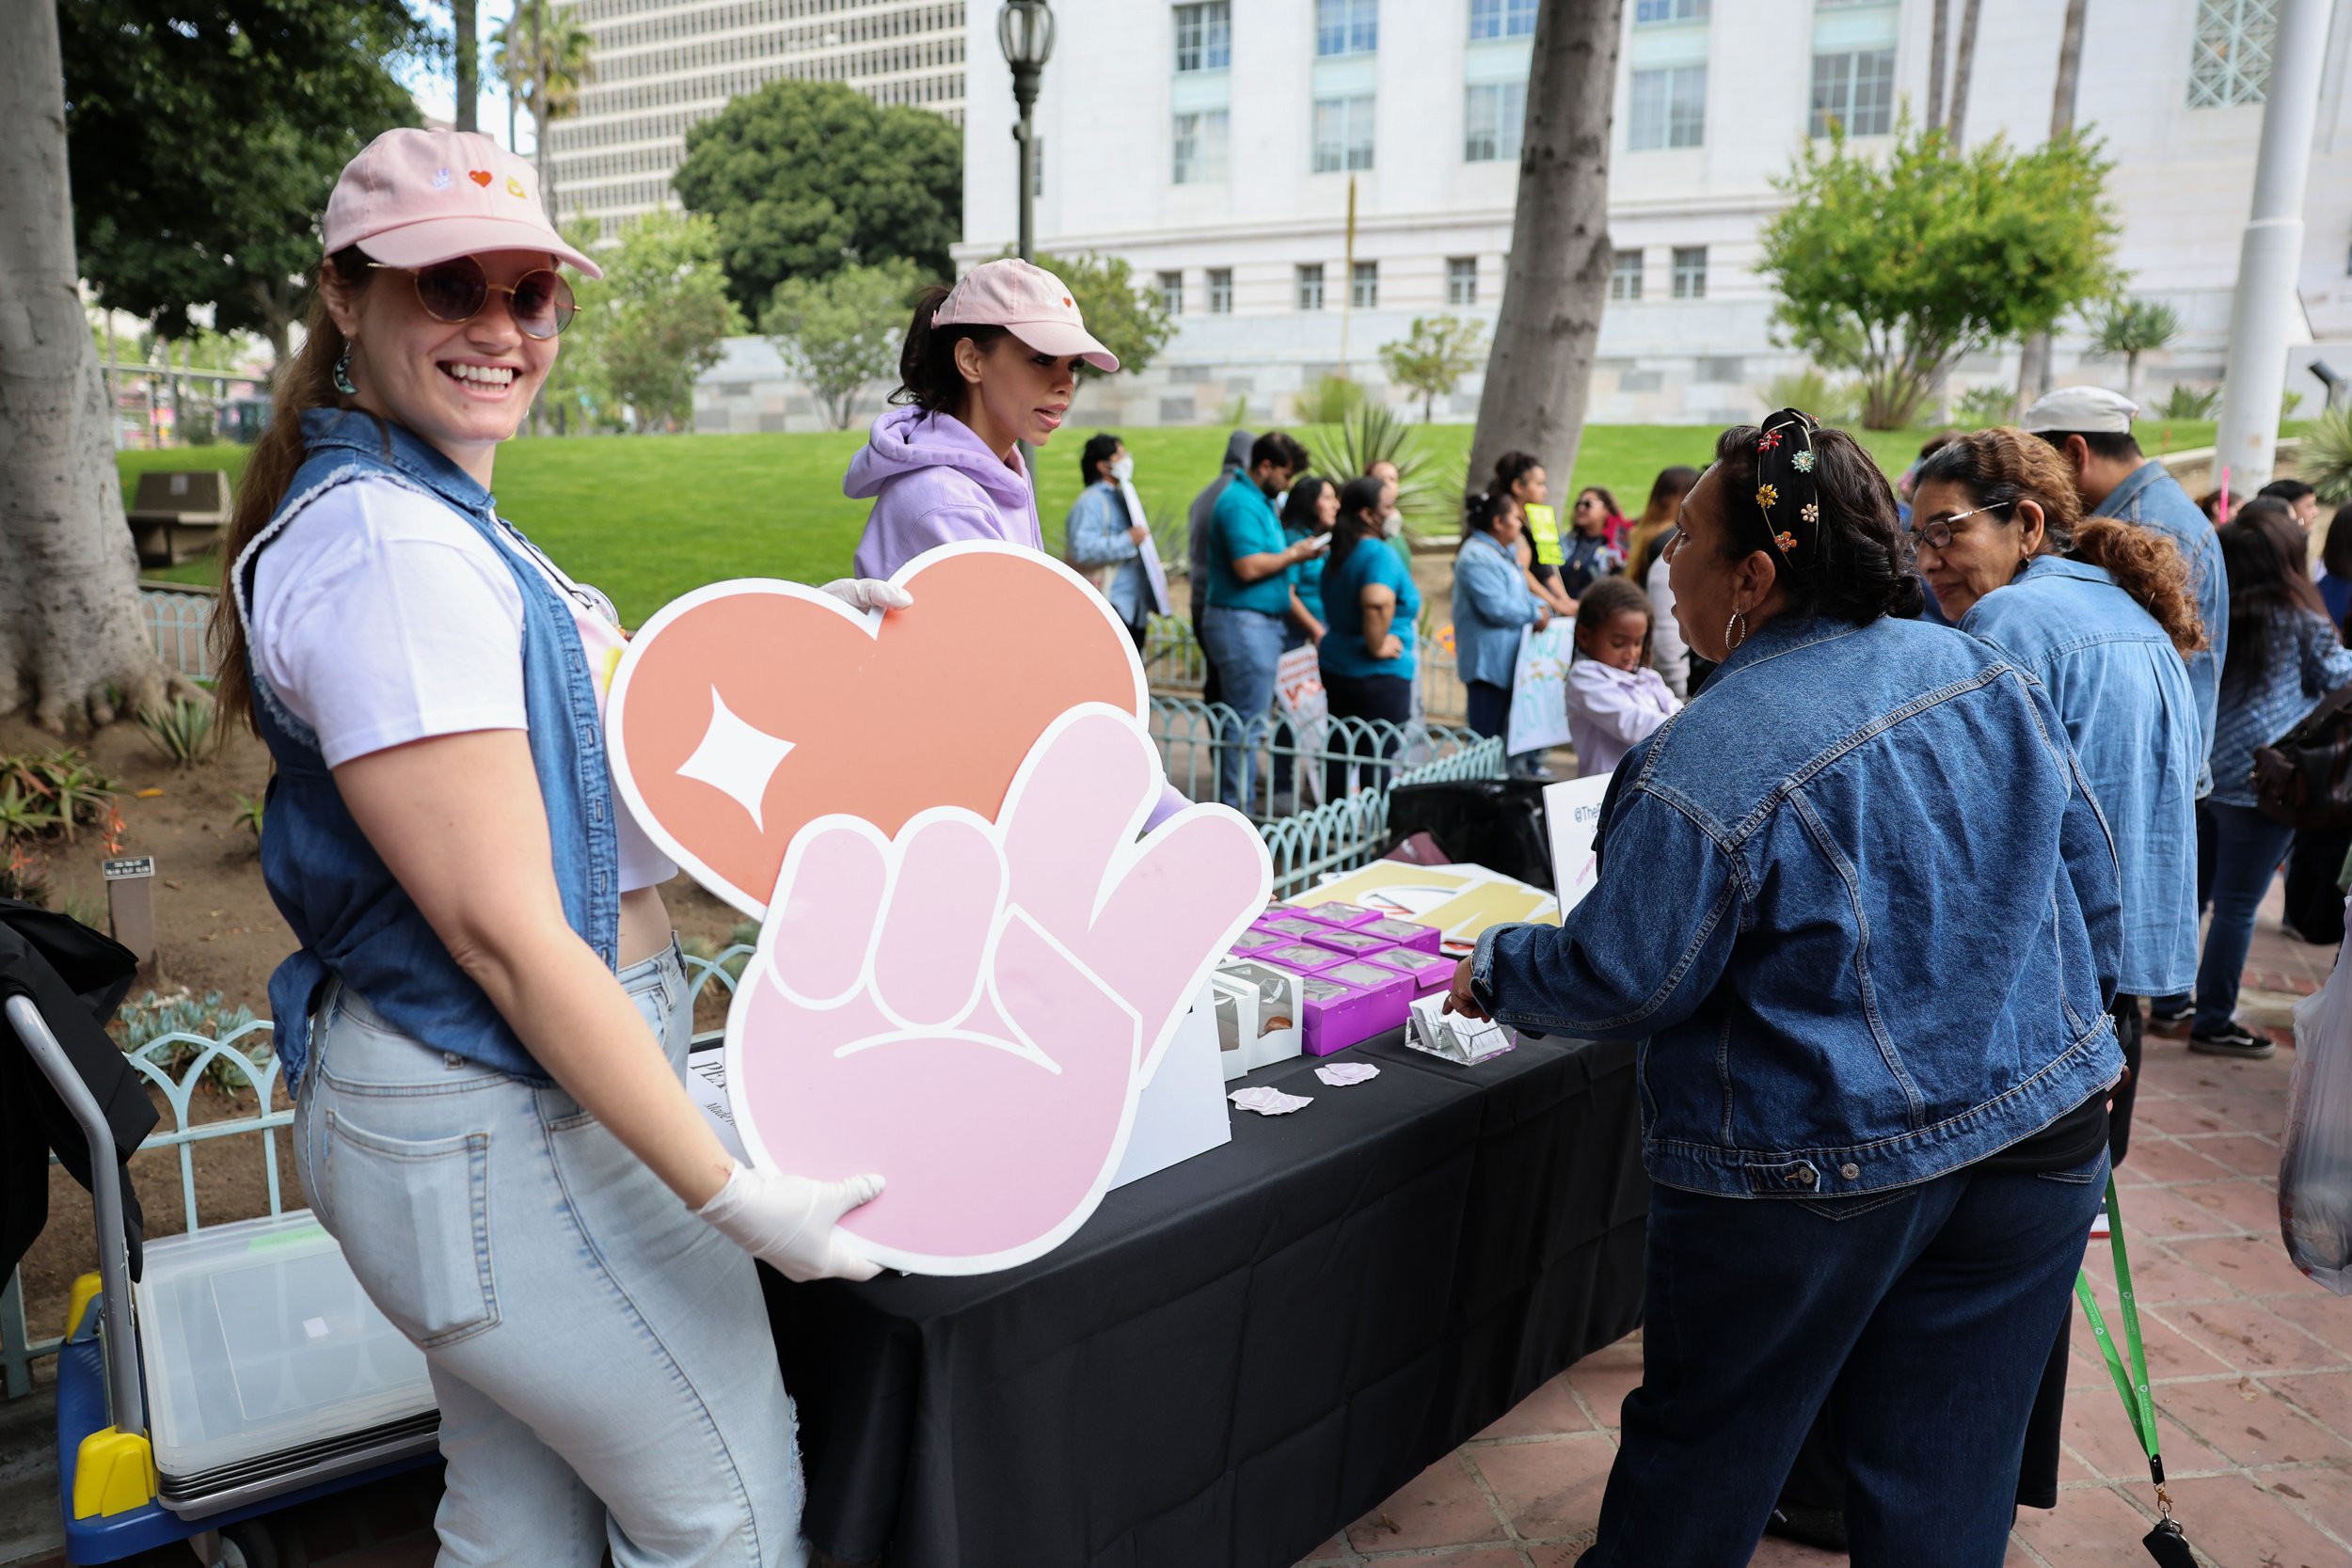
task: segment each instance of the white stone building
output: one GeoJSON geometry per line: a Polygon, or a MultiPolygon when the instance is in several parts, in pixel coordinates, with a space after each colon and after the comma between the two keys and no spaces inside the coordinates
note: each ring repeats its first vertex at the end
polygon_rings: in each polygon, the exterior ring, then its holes
{"type": "Polygon", "coordinates": [[[719,112],[730,99],[781,78],[847,83],[881,103],[921,106],[962,122],[967,18],[965,0],[575,0],[580,19],[596,40],[594,83],[581,90],[579,113],[557,121],[550,132],[556,198],[566,221],[578,211],[600,220],[609,237],[627,217],[675,201],[669,180],[683,157],[685,130],[719,112]]]}
{"type": "MultiPolygon", "coordinates": [[[[1057,40],[1035,113],[1045,153],[1035,223],[1041,248],[1122,255],[1181,311],[1179,336],[1149,372],[1089,388],[1079,417],[1122,424],[1208,420],[1244,395],[1255,420],[1284,419],[1302,383],[1344,362],[1359,381],[1381,381],[1376,351],[1418,315],[1450,311],[1493,319],[1502,284],[1535,0],[1059,0],[1057,40]],[[1359,213],[1352,274],[1343,225],[1352,180],[1359,213]]],[[[1931,0],[1626,0],[1613,131],[1611,230],[1622,264],[1602,330],[1592,412],[1598,420],[1717,421],[1753,413],[1762,384],[1801,361],[1772,342],[1769,285],[1755,274],[1757,226],[1782,200],[1770,182],[1835,115],[1862,147],[1883,146],[1895,114],[1927,101],[1931,0]]],[[[2132,293],[2174,304],[2186,328],[2173,349],[2142,366],[2142,391],[2217,379],[2260,126],[2276,0],[2090,0],[2076,118],[2105,136],[2132,293]]],[[[2339,8],[2329,38],[2309,193],[2301,296],[2315,348],[2298,349],[2289,385],[2315,408],[2321,388],[2301,369],[2314,351],[2352,373],[2352,125],[2344,107],[2352,8],[2339,8]]],[[[2058,58],[2062,0],[1984,0],[1964,135],[2034,145],[2047,134],[2058,58]]],[[[966,21],[965,258],[998,254],[1015,232],[1015,166],[1009,76],[994,41],[994,6],[977,0],[966,21]]],[[[2122,368],[2060,337],[2059,377],[2122,381],[2122,368]]],[[[1955,387],[2013,378],[2014,353],[1963,365],[1955,387]]],[[[1473,374],[1438,414],[1467,418],[1479,395],[1473,374]]]]}

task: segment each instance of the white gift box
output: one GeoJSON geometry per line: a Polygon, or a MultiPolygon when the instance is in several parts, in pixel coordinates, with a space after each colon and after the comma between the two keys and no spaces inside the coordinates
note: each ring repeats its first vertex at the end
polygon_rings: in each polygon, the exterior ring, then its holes
{"type": "Polygon", "coordinates": [[[1237,1043],[1246,1061],[1245,1071],[1298,1056],[1302,1049],[1303,994],[1297,974],[1253,959],[1231,959],[1219,965],[1211,979],[1233,999],[1237,1043]]]}

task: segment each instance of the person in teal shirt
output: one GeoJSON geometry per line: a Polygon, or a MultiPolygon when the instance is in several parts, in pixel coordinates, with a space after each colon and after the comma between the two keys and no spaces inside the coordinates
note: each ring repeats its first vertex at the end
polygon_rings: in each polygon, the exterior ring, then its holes
{"type": "Polygon", "coordinates": [[[1285,620],[1298,605],[1290,569],[1326,547],[1323,536],[1294,543],[1286,540],[1272,501],[1306,466],[1307,454],[1295,437],[1272,431],[1252,444],[1249,469],[1225,487],[1215,504],[1207,549],[1208,604],[1200,627],[1202,645],[1217,674],[1224,701],[1232,711],[1218,724],[1218,799],[1236,809],[1248,811],[1254,792],[1254,752],[1266,736],[1285,620]]]}
{"type": "MultiPolygon", "coordinates": [[[[1416,624],[1423,602],[1406,563],[1382,542],[1385,483],[1375,477],[1352,480],[1341,493],[1327,564],[1320,577],[1326,632],[1319,645],[1321,675],[1333,720],[1379,721],[1395,727],[1394,733],[1354,724],[1335,724],[1330,750],[1382,761],[1394,754],[1411,713],[1411,693],[1417,660],[1416,624]]],[[[1359,787],[1378,787],[1385,783],[1386,766],[1367,766],[1335,757],[1328,767],[1327,799],[1345,793],[1351,782],[1359,787]]]]}

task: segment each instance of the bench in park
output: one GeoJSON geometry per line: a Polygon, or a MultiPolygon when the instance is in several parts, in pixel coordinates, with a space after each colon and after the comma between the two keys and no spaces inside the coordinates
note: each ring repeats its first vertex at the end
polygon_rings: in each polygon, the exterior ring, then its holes
{"type": "Polygon", "coordinates": [[[214,546],[230,518],[230,484],[225,469],[199,471],[151,472],[141,475],[127,521],[142,565],[167,565],[182,562],[214,546]]]}

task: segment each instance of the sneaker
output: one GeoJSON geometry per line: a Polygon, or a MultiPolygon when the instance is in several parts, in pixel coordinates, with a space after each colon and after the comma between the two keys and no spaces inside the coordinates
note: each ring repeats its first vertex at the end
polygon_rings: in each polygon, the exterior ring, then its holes
{"type": "Polygon", "coordinates": [[[2255,1035],[2233,1022],[2223,1029],[2210,1033],[2192,1031],[2188,1038],[2188,1049],[2195,1053],[2211,1055],[2252,1059],[2267,1058],[2275,1054],[2277,1045],[2267,1037],[2255,1035]]]}
{"type": "Polygon", "coordinates": [[[2174,1006],[2151,1003],[2147,1018],[2147,1027],[2151,1032],[2176,1037],[2187,1028],[2193,1014],[2193,1003],[2185,1002],[2174,1006]]]}

